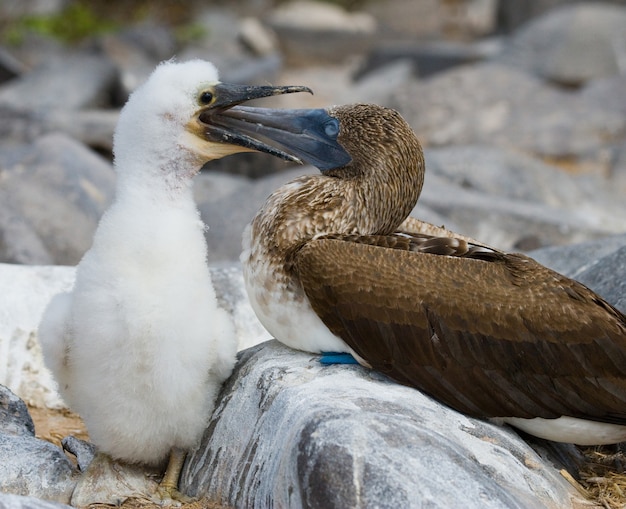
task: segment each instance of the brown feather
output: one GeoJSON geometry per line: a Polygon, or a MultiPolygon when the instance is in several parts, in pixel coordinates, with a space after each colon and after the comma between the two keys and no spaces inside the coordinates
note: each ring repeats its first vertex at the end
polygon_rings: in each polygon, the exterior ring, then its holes
{"type": "Polygon", "coordinates": [[[454,408],[476,417],[558,417],[562,415],[626,424],[626,317],[584,286],[544,267],[524,255],[502,253],[465,242],[454,242],[435,237],[397,234],[385,236],[332,235],[309,242],[298,251],[294,261],[297,273],[312,307],[328,327],[375,369],[402,383],[416,387],[454,408]]]}

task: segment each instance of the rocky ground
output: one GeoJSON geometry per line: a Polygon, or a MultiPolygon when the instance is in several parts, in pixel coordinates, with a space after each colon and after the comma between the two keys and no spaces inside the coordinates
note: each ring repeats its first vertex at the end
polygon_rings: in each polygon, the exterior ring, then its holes
{"type": "MultiPolygon", "coordinates": [[[[0,495],[0,507],[48,507],[41,499],[67,504],[76,483],[76,467],[58,448],[58,439],[70,433],[86,439],[81,424],[63,410],[47,373],[43,370],[35,332],[40,313],[52,294],[72,284],[72,268],[46,266],[75,265],[89,245],[100,216],[112,199],[115,182],[111,159],[112,134],[121,104],[160,60],[205,58],[219,65],[223,81],[309,85],[316,94],[276,97],[272,107],[317,107],[350,102],[374,102],[398,109],[412,125],[426,149],[427,173],[423,194],[412,215],[463,233],[503,249],[531,252],[537,260],[589,285],[623,312],[626,306],[626,2],[455,0],[399,0],[350,3],[348,11],[326,3],[249,1],[210,6],[191,1],[184,9],[140,1],[113,16],[103,3],[8,1],[0,5],[0,162],[0,274],[0,382],[28,403],[39,436],[56,444],[52,450],[35,438],[27,419],[11,432],[1,416],[0,455],[16,459],[0,466],[0,491],[39,498],[23,499],[0,495]],[[66,475],[52,488],[37,469],[34,485],[20,468],[34,463],[57,466],[44,475],[66,475]]],[[[190,491],[236,507],[265,506],[269,499],[286,506],[350,506],[358,503],[396,507],[427,499],[433,507],[452,507],[474,492],[475,507],[485,507],[487,498],[499,507],[573,507],[574,492],[548,461],[510,431],[455,415],[355,368],[349,368],[354,390],[380,394],[369,399],[323,406],[315,398],[326,390],[310,381],[346,374],[322,372],[311,357],[285,352],[271,342],[243,354],[234,380],[253,391],[248,396],[268,401],[257,421],[233,428],[246,437],[229,455],[214,452],[234,438],[224,426],[242,412],[240,396],[224,392],[211,434],[186,469],[184,481],[190,491]],[[421,438],[396,454],[413,468],[414,480],[394,484],[405,475],[401,465],[387,466],[389,451],[370,444],[347,452],[337,445],[340,439],[362,444],[361,435],[381,431],[323,424],[343,420],[358,406],[365,421],[400,429],[389,441],[412,435],[421,438]],[[358,464],[375,473],[384,494],[348,489],[314,498],[308,488],[336,476],[359,484],[363,472],[347,466],[358,464]],[[298,456],[276,456],[264,419],[284,432],[285,450],[298,451],[298,456]],[[410,410],[418,407],[448,422],[457,443],[410,410]],[[297,423],[285,417],[304,393],[311,404],[297,423]],[[411,423],[406,430],[390,417],[387,409],[408,397],[401,413],[411,423]],[[278,368],[272,380],[256,368],[273,364],[278,368]],[[412,463],[417,450],[426,458],[419,466],[412,463]],[[290,383],[310,392],[290,394],[290,383]],[[428,484],[436,467],[439,484],[428,484]],[[385,395],[398,389],[396,402],[385,395]],[[368,454],[379,463],[363,463],[368,454]]],[[[243,154],[209,164],[196,179],[195,195],[204,221],[210,226],[206,236],[214,278],[223,288],[221,300],[237,320],[241,350],[267,338],[245,301],[238,264],[241,231],[271,191],[293,177],[315,169],[295,167],[259,154],[243,154]]]]}

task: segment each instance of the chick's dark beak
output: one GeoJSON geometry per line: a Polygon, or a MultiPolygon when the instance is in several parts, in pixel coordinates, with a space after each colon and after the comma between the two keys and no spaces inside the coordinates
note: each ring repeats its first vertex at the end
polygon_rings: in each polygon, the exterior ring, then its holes
{"type": "Polygon", "coordinates": [[[264,86],[244,85],[224,83],[218,83],[213,86],[213,100],[210,105],[210,110],[227,109],[239,104],[253,100],[272,96],[303,92],[313,93],[309,87],[303,86],[264,86]]]}
{"type": "Polygon", "coordinates": [[[340,128],[339,121],[322,109],[275,109],[238,106],[244,102],[268,96],[307,91],[312,92],[307,87],[295,86],[274,87],[268,86],[247,86],[219,83],[214,88],[214,98],[212,103],[199,114],[199,120],[203,127],[205,140],[240,146],[249,150],[264,152],[286,160],[300,163],[305,162],[315,165],[322,171],[343,166],[351,161],[351,157],[337,141],[340,128]]]}

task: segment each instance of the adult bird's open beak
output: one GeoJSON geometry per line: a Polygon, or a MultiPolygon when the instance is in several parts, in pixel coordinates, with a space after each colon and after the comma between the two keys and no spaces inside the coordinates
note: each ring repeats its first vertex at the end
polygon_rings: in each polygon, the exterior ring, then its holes
{"type": "Polygon", "coordinates": [[[211,103],[199,112],[198,119],[203,131],[201,135],[206,141],[239,147],[236,151],[256,151],[268,153],[286,160],[300,163],[305,162],[312,164],[323,170],[339,167],[351,162],[351,158],[337,140],[340,128],[339,121],[322,109],[274,109],[239,106],[244,102],[259,98],[282,94],[307,91],[312,92],[307,87],[297,86],[247,86],[218,83],[211,88],[214,95],[211,103]]]}

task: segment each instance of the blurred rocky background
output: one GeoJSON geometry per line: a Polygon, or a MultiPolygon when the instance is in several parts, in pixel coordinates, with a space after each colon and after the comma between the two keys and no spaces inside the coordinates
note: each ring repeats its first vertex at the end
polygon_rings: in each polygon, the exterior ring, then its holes
{"type": "MultiPolygon", "coordinates": [[[[115,180],[110,144],[118,113],[127,98],[161,60],[200,58],[215,62],[225,82],[308,85],[316,95],[285,95],[262,102],[275,107],[322,107],[340,103],[374,102],[398,109],[412,125],[426,150],[427,172],[423,194],[412,215],[472,236],[501,249],[531,252],[537,260],[583,282],[626,313],[626,0],[581,2],[564,0],[341,0],[331,2],[252,0],[228,1],[0,0],[0,385],[0,450],[0,491],[38,497],[33,499],[0,494],[0,508],[49,507],[39,498],[68,503],[79,474],[60,449],[47,443],[71,434],[86,437],[76,417],[49,412],[63,407],[43,366],[35,332],[40,315],[51,295],[72,285],[74,269],[47,265],[75,265],[89,246],[99,217],[113,198],[115,180]],[[34,416],[37,438],[28,411],[34,416]]],[[[231,507],[266,506],[267,499],[317,507],[352,507],[364,482],[353,466],[364,460],[379,483],[401,480],[388,491],[369,495],[372,506],[402,507],[428,499],[429,507],[573,507],[571,486],[513,432],[464,417],[359,367],[321,371],[314,358],[268,343],[245,352],[218,402],[218,411],[203,446],[184,472],[186,487],[198,495],[214,489],[231,507]],[[368,414],[358,422],[396,431],[384,439],[404,446],[393,454],[399,467],[389,474],[388,450],[358,437],[376,435],[354,424],[325,430],[353,415],[355,405],[368,414]],[[262,469],[276,464],[300,474],[295,495],[262,469]],[[203,462],[218,450],[221,468],[203,462]],[[291,440],[276,448],[276,429],[291,440]],[[407,397],[407,405],[400,412],[392,402],[407,397]],[[336,375],[348,396],[337,396],[336,375]],[[298,428],[287,410],[298,408],[298,428]],[[361,446],[347,449],[336,444],[357,443],[361,446]],[[373,400],[363,404],[362,392],[373,400]]],[[[267,338],[246,300],[238,261],[242,231],[270,192],[288,180],[316,168],[292,166],[263,154],[241,154],[208,164],[195,181],[196,198],[204,221],[213,279],[221,302],[235,318],[242,350],[267,338]]]]}
{"type": "MultiPolygon", "coordinates": [[[[332,2],[249,0],[234,2],[123,2],[52,0],[2,0],[0,10],[0,262],[75,265],[89,246],[99,216],[112,198],[115,176],[111,162],[111,139],[118,112],[132,90],[164,59],[204,58],[219,66],[223,81],[246,83],[300,84],[310,86],[316,94],[278,97],[272,107],[317,107],[357,101],[375,102],[398,109],[415,129],[427,152],[426,188],[414,215],[462,232],[504,249],[525,250],[586,240],[626,231],[626,1],[609,2],[461,0],[348,0],[332,2]]],[[[208,229],[207,238],[212,264],[237,260],[241,231],[268,194],[283,182],[314,168],[293,168],[268,156],[248,153],[209,164],[196,181],[197,200],[208,229]]]]}

